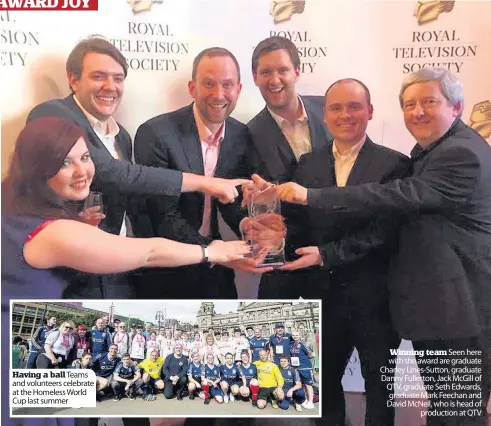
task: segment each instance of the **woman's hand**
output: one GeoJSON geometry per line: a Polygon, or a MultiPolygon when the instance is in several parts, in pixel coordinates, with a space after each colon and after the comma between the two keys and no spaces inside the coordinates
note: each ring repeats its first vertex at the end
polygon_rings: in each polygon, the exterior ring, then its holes
{"type": "Polygon", "coordinates": [[[84,218],[86,222],[87,223],[94,226],[99,226],[100,222],[107,216],[101,212],[99,212],[100,208],[100,206],[94,206],[86,209],[81,212],[80,211],[80,216],[84,218]]]}
{"type": "Polygon", "coordinates": [[[242,241],[230,241],[226,242],[219,240],[215,240],[208,246],[209,260],[212,263],[216,263],[221,264],[243,259],[245,255],[250,253],[251,248],[246,242],[242,241]]]}

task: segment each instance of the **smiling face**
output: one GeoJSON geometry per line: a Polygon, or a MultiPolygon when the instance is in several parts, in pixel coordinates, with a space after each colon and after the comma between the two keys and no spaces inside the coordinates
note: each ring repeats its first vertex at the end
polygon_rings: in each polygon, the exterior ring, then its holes
{"type": "Polygon", "coordinates": [[[208,128],[213,132],[228,118],[235,108],[242,86],[239,82],[238,70],[232,58],[228,56],[203,56],[197,66],[195,79],[188,83],[189,92],[195,101],[200,116],[208,128]]]}
{"type": "Polygon", "coordinates": [[[113,358],[117,356],[118,350],[118,346],[116,345],[111,345],[108,350],[109,356],[113,358]]]}
{"type": "Polygon", "coordinates": [[[213,365],[214,363],[214,355],[212,354],[208,354],[206,358],[208,364],[213,365]]]}
{"type": "Polygon", "coordinates": [[[298,80],[300,73],[300,68],[295,69],[287,49],[280,49],[269,52],[263,54],[259,57],[257,69],[253,74],[254,81],[266,103],[269,108],[275,112],[279,113],[285,108],[287,108],[293,104],[297,95],[295,85],[298,80]]]}
{"type": "Polygon", "coordinates": [[[80,138],[71,149],[58,172],[52,177],[47,180],[47,185],[61,198],[65,200],[72,200],[76,201],[85,199],[89,195],[90,187],[95,171],[94,165],[91,159],[84,139],[80,138]]]}
{"type": "Polygon", "coordinates": [[[120,102],[124,92],[124,83],[125,77],[123,67],[114,59],[111,56],[94,52],[89,52],[84,56],[80,78],[77,78],[73,73],[69,73],[68,77],[69,83],[78,100],[86,111],[100,121],[105,121],[114,114],[120,102]]]}
{"type": "Polygon", "coordinates": [[[233,360],[233,355],[231,354],[227,354],[225,358],[226,362],[227,365],[230,366],[233,364],[234,358],[233,360]]]}
{"type": "Polygon", "coordinates": [[[249,357],[247,353],[242,353],[241,356],[241,360],[243,364],[248,365],[249,363],[249,357]]]}
{"type": "Polygon", "coordinates": [[[416,83],[406,88],[402,96],[402,105],[406,127],[419,144],[424,148],[434,142],[445,134],[462,111],[462,103],[460,102],[453,106],[449,102],[442,93],[439,81],[434,80],[426,82],[416,83]]]}
{"type": "Polygon", "coordinates": [[[330,88],[325,98],[324,121],[336,141],[353,146],[362,140],[366,133],[368,121],[372,119],[373,113],[373,109],[372,105],[368,103],[367,95],[363,87],[355,81],[348,80],[336,84],[330,88]]]}

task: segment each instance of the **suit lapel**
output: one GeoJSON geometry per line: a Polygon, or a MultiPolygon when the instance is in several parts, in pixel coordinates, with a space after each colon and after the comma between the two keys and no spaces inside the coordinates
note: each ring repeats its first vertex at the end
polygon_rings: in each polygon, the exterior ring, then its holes
{"type": "MultiPolygon", "coordinates": [[[[95,132],[84,113],[78,106],[71,95],[65,99],[67,106],[74,115],[76,119],[77,124],[85,130],[90,141],[93,146],[104,149],[109,153],[106,147],[95,132]]],[[[131,159],[131,152],[129,152],[120,131],[115,139],[116,147],[119,151],[124,159],[130,161],[131,159]]]]}
{"type": "Polygon", "coordinates": [[[235,138],[231,131],[229,127],[227,130],[227,122],[225,122],[225,131],[224,138],[220,145],[218,158],[216,167],[215,172],[215,176],[221,176],[226,173],[227,159],[231,158],[233,154],[233,151],[235,143],[235,138]]]}
{"type": "Polygon", "coordinates": [[[202,151],[198,131],[191,106],[189,109],[189,114],[181,126],[181,133],[180,138],[183,149],[191,172],[200,175],[204,175],[204,169],[202,151]]]}
{"type": "Polygon", "coordinates": [[[291,164],[297,164],[293,151],[277,123],[271,115],[266,106],[261,113],[261,121],[258,127],[264,130],[256,146],[260,156],[264,161],[264,163],[270,176],[289,176],[291,164]]]}
{"type": "Polygon", "coordinates": [[[131,161],[131,142],[129,145],[123,136],[121,130],[118,134],[115,139],[116,150],[120,153],[122,159],[129,161],[131,161]]]}
{"type": "Polygon", "coordinates": [[[371,155],[374,149],[374,145],[372,141],[367,136],[366,140],[362,148],[359,153],[350,173],[346,184],[350,186],[358,185],[369,181],[369,178],[366,176],[370,174],[371,169],[370,165],[372,161],[373,155],[371,155]]]}
{"type": "Polygon", "coordinates": [[[306,99],[302,97],[302,99],[307,114],[310,137],[312,147],[312,151],[316,151],[322,147],[324,141],[329,139],[326,133],[326,129],[323,123],[323,118],[321,114],[314,108],[312,108],[310,102],[306,99]]]}

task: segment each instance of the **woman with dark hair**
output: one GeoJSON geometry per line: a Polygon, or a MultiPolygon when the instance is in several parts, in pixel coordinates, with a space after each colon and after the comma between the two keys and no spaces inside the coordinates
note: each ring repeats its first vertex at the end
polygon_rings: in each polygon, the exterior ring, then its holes
{"type": "Polygon", "coordinates": [[[242,258],[248,251],[246,243],[238,241],[227,242],[213,241],[207,249],[200,246],[180,243],[160,238],[127,238],[107,233],[86,223],[77,211],[78,203],[88,196],[95,171],[84,138],[84,131],[68,121],[49,117],[29,122],[19,135],[8,176],[2,184],[2,259],[3,263],[2,274],[3,295],[12,298],[60,298],[67,283],[67,274],[71,270],[100,274],[124,272],[142,267],[172,267],[192,264],[208,261],[216,263],[225,263],[242,258]]]}
{"type": "MultiPolygon", "coordinates": [[[[230,242],[214,241],[207,247],[180,243],[160,238],[136,239],[109,234],[87,223],[78,213],[79,202],[88,196],[95,170],[88,151],[83,130],[70,122],[57,118],[47,117],[29,122],[19,135],[8,174],[2,185],[2,319],[4,324],[9,324],[9,300],[14,299],[61,299],[63,291],[77,271],[100,274],[124,272],[142,267],[172,267],[208,261],[218,263],[225,263],[242,258],[249,250],[245,243],[237,241],[230,242]]],[[[5,425],[73,425],[73,419],[25,419],[9,420],[6,413],[5,425]]],[[[9,358],[7,350],[10,346],[9,333],[2,330],[2,376],[8,377],[9,358]]],[[[2,412],[9,413],[8,398],[2,398],[2,412]]]]}

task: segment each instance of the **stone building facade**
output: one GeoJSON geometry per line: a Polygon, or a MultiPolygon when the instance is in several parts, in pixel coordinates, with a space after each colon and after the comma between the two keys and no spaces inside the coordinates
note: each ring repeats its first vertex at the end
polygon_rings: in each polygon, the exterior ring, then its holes
{"type": "Polygon", "coordinates": [[[278,322],[283,322],[285,326],[285,331],[290,332],[294,329],[298,329],[302,334],[311,333],[318,329],[319,325],[319,303],[311,302],[301,302],[297,303],[287,302],[254,302],[250,303],[240,302],[238,308],[237,312],[231,312],[227,314],[217,314],[214,309],[214,302],[203,302],[197,314],[197,320],[200,330],[212,328],[215,330],[226,330],[232,333],[234,328],[238,327],[245,331],[246,326],[261,326],[263,329],[263,336],[268,336],[275,333],[275,324],[278,322]]]}

